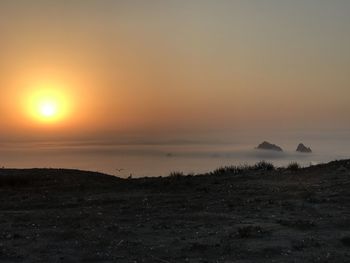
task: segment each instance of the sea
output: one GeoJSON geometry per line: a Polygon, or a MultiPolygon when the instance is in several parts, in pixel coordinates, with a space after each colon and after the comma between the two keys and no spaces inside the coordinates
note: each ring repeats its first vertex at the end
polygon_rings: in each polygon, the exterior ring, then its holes
{"type": "Polygon", "coordinates": [[[267,139],[263,138],[252,138],[241,140],[237,138],[204,140],[182,139],[156,142],[138,141],[132,142],[88,140],[76,141],[0,141],[0,167],[9,168],[63,168],[95,171],[125,178],[130,176],[134,178],[166,176],[173,172],[181,172],[185,174],[200,174],[210,172],[220,167],[236,165],[254,164],[263,160],[271,162],[278,167],[286,166],[292,162],[297,162],[302,166],[314,165],[340,159],[350,159],[350,135],[347,133],[323,134],[303,136],[287,136],[279,138],[270,138],[269,141],[283,147],[283,152],[277,152],[254,149],[258,144],[267,139]],[[295,152],[300,141],[312,148],[313,153],[309,154],[295,152]]]}

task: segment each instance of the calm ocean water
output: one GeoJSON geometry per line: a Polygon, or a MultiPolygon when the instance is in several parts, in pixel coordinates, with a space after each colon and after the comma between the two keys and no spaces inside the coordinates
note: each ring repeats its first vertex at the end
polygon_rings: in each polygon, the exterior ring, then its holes
{"type": "Polygon", "coordinates": [[[9,143],[4,142],[0,143],[0,166],[11,168],[30,168],[34,167],[47,168],[72,168],[102,172],[127,178],[131,173],[133,177],[154,176],[165,176],[174,171],[181,171],[185,173],[202,173],[211,171],[222,166],[242,164],[252,164],[262,160],[273,162],[277,166],[284,166],[291,162],[296,161],[303,165],[315,164],[340,159],[350,158],[350,140],[345,136],[334,136],[333,138],[328,136],[315,139],[308,139],[305,144],[312,147],[314,152],[310,154],[303,154],[294,152],[299,141],[293,139],[272,141],[282,146],[285,152],[281,153],[254,150],[254,146],[261,142],[257,140],[253,143],[207,142],[194,143],[188,142],[178,143],[146,144],[116,144],[105,142],[61,142],[57,143],[43,142],[9,143]]]}

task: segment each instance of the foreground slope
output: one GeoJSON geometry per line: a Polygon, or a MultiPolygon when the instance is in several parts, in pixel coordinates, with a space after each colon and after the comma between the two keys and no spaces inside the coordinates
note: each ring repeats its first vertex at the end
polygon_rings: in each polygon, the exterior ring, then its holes
{"type": "Polygon", "coordinates": [[[0,262],[233,262],[348,262],[350,254],[350,161],[340,161],[302,169],[280,169],[276,170],[254,169],[237,170],[231,169],[221,169],[214,174],[197,176],[174,176],[165,178],[121,179],[101,174],[72,170],[37,169],[27,170],[0,169],[0,262]]]}

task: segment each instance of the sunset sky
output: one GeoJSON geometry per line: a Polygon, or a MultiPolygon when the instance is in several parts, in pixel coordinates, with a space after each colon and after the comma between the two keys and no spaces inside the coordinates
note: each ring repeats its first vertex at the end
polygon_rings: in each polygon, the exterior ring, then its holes
{"type": "Polygon", "coordinates": [[[43,0],[1,0],[0,5],[0,110],[1,123],[0,139],[13,138],[32,138],[49,136],[63,138],[116,136],[128,134],[148,135],[226,133],[237,131],[284,130],[345,130],[350,128],[350,1],[344,0],[231,0],[163,0],[118,1],[100,0],[53,1],[43,0]]]}

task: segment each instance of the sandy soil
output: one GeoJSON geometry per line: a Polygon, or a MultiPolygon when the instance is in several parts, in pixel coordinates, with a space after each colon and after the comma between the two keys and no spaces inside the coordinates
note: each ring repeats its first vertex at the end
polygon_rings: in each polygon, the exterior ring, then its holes
{"type": "Polygon", "coordinates": [[[101,174],[70,170],[37,169],[29,170],[0,170],[0,262],[274,262],[350,262],[350,161],[340,161],[294,171],[283,169],[269,171],[263,170],[253,170],[237,172],[224,172],[213,175],[191,176],[174,176],[165,178],[121,179],[101,174]]]}

